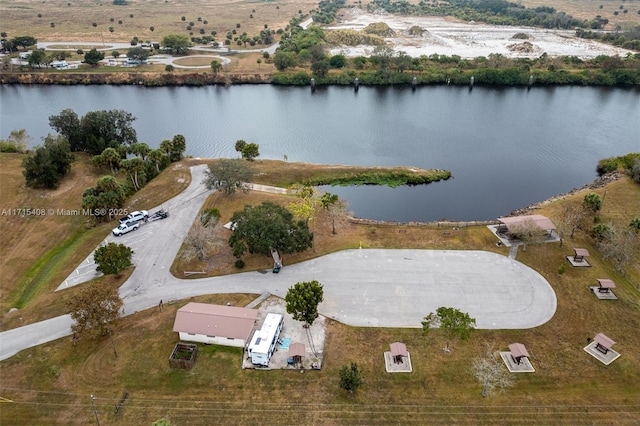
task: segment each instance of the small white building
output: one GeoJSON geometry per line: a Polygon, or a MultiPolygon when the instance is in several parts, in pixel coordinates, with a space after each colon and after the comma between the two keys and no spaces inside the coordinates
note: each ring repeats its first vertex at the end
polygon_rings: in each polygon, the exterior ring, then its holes
{"type": "Polygon", "coordinates": [[[267,366],[272,355],[275,350],[278,339],[283,326],[283,315],[272,313],[268,313],[266,317],[263,325],[260,330],[255,331],[248,348],[248,354],[251,359],[253,365],[267,366]]]}
{"type": "Polygon", "coordinates": [[[191,302],[177,311],[173,331],[178,332],[181,340],[237,347],[245,347],[255,323],[257,316],[257,310],[247,308],[191,302]]]}

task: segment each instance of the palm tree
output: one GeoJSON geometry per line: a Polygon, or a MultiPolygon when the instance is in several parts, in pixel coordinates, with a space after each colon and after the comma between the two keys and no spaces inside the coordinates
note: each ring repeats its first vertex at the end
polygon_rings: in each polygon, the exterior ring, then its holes
{"type": "Polygon", "coordinates": [[[217,76],[217,75],[220,70],[222,66],[222,65],[219,61],[215,60],[212,60],[210,65],[213,73],[217,76]]]}

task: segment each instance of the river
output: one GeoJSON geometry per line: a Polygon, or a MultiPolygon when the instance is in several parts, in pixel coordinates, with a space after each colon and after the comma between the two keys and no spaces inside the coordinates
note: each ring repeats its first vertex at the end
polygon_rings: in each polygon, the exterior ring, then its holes
{"type": "Polygon", "coordinates": [[[349,208],[356,216],[374,219],[399,221],[462,220],[485,220],[508,214],[513,210],[584,185],[594,180],[597,161],[606,157],[640,151],[640,91],[636,89],[573,87],[496,88],[439,86],[411,89],[361,87],[357,93],[346,87],[319,88],[313,93],[307,88],[260,85],[180,87],[149,88],[128,86],[0,86],[0,137],[6,138],[11,130],[25,128],[35,144],[52,131],[48,124],[48,117],[68,107],[82,115],[88,111],[104,109],[124,109],[138,118],[134,123],[139,139],[153,147],[179,133],[187,137],[187,155],[199,157],[235,157],[234,144],[239,139],[260,144],[261,158],[331,164],[394,166],[399,165],[452,170],[453,179],[425,186],[390,189],[385,187],[328,188],[349,202],[349,208]]]}

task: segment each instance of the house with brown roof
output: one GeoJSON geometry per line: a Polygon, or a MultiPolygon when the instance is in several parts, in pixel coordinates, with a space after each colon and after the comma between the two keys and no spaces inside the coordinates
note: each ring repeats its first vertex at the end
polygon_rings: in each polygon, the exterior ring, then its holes
{"type": "Polygon", "coordinates": [[[178,332],[181,340],[238,347],[244,347],[249,338],[252,331],[257,317],[257,310],[247,308],[191,302],[177,311],[173,331],[178,332]]]}

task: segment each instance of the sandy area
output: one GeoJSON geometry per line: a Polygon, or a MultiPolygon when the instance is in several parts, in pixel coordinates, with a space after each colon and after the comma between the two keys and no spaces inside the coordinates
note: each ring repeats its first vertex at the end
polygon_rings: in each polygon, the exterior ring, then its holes
{"type": "MultiPolygon", "coordinates": [[[[550,30],[528,27],[494,26],[478,23],[466,23],[439,17],[430,17],[396,16],[383,11],[368,13],[356,8],[347,11],[339,17],[338,24],[327,28],[332,29],[350,29],[361,30],[371,23],[384,22],[395,31],[395,36],[386,39],[388,45],[397,51],[403,51],[413,57],[435,54],[458,55],[464,58],[487,57],[492,53],[514,58],[536,58],[546,52],[550,56],[574,55],[583,58],[592,58],[599,55],[625,55],[630,51],[609,45],[575,37],[575,32],[570,30],[550,30]],[[421,37],[408,35],[408,30],[414,26],[419,26],[425,30],[421,37]],[[528,40],[512,39],[516,33],[524,33],[529,36],[528,40]]],[[[344,46],[331,49],[331,54],[343,54],[347,56],[368,56],[374,51],[374,46],[344,46]]]]}

